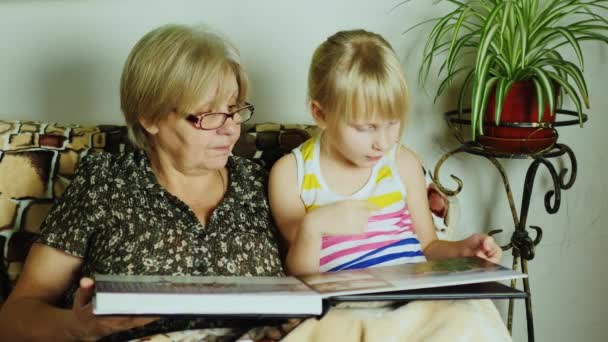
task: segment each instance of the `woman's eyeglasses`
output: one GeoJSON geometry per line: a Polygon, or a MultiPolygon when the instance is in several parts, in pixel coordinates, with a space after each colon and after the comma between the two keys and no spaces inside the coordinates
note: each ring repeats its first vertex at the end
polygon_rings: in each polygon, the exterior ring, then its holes
{"type": "Polygon", "coordinates": [[[220,128],[225,123],[228,118],[232,118],[236,124],[240,124],[249,120],[252,116],[254,112],[254,107],[252,104],[245,102],[244,105],[229,113],[211,113],[191,114],[187,114],[185,118],[188,121],[196,128],[202,130],[212,130],[220,128]]]}

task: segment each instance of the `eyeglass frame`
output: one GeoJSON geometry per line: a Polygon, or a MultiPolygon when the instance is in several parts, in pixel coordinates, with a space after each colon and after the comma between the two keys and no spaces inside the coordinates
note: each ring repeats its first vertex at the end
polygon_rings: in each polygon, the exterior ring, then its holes
{"type": "Polygon", "coordinates": [[[196,129],[203,130],[213,130],[218,129],[224,125],[228,118],[232,118],[234,121],[234,116],[240,111],[246,109],[250,109],[251,115],[245,120],[240,121],[238,124],[241,124],[250,120],[254,113],[255,109],[254,105],[248,102],[244,102],[244,106],[240,107],[233,111],[228,113],[222,112],[196,113],[185,114],[185,119],[193,125],[196,129]],[[224,119],[219,126],[212,128],[203,128],[201,124],[205,116],[214,115],[219,115],[219,114],[223,115],[224,119]]]}

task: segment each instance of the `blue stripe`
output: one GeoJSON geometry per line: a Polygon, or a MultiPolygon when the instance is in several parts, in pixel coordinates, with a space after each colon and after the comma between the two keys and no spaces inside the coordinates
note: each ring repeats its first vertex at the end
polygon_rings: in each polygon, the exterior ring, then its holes
{"type": "Polygon", "coordinates": [[[359,269],[371,267],[385,262],[401,258],[411,258],[423,256],[422,251],[417,251],[413,252],[406,252],[396,253],[390,254],[375,258],[369,259],[342,269],[342,270],[346,270],[359,269]]]}
{"type": "Polygon", "coordinates": [[[371,251],[363,255],[343,264],[337,266],[329,270],[328,272],[336,271],[342,269],[346,268],[351,265],[357,263],[362,260],[366,259],[389,248],[400,246],[410,245],[415,244],[419,244],[419,240],[415,238],[407,238],[385,246],[371,251]]]}

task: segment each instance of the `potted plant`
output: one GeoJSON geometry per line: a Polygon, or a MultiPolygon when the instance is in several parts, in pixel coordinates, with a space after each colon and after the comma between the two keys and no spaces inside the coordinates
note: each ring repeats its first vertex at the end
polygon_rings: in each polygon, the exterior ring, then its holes
{"type": "Polygon", "coordinates": [[[528,151],[541,149],[552,146],[557,138],[550,122],[555,120],[555,110],[561,106],[564,94],[573,101],[581,126],[583,122],[583,105],[589,108],[588,91],[583,73],[584,63],[580,42],[591,40],[608,42],[608,21],[605,17],[608,9],[608,0],[481,0],[465,1],[447,0],[455,8],[446,15],[431,20],[435,23],[427,39],[423,54],[423,60],[419,73],[420,81],[424,83],[428,78],[433,63],[436,58],[444,59],[438,73],[442,81],[437,91],[436,98],[446,91],[456,78],[465,77],[458,100],[458,111],[463,114],[465,100],[470,99],[471,138],[488,147],[511,152],[521,152],[521,141],[528,151]],[[561,53],[570,48],[576,57],[568,59],[561,53]],[[528,123],[525,128],[503,126],[518,126],[511,123],[528,123]]]}

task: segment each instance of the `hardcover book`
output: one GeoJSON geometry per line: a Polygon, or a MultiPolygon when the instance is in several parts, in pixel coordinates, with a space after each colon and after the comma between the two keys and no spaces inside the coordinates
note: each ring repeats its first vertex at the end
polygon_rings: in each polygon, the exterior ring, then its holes
{"type": "Polygon", "coordinates": [[[334,272],[295,277],[212,277],[190,276],[151,276],[95,275],[94,313],[99,315],[122,314],[149,314],[153,315],[178,314],[217,315],[264,315],[293,316],[318,315],[322,313],[324,301],[329,302],[356,300],[375,300],[473,298],[501,298],[501,294],[515,298],[524,293],[501,285],[465,287],[461,285],[493,282],[527,277],[522,273],[475,257],[465,258],[334,272]]]}

